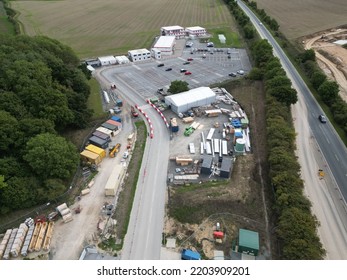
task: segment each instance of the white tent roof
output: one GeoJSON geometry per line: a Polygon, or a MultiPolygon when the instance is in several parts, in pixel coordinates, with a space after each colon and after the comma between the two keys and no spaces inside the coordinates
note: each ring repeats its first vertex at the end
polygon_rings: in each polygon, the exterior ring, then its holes
{"type": "Polygon", "coordinates": [[[106,56],[102,57],[98,57],[98,60],[101,62],[105,62],[114,61],[116,60],[114,56],[106,56]]]}
{"type": "Polygon", "coordinates": [[[172,47],[175,41],[175,36],[160,36],[157,42],[155,43],[154,48],[168,48],[172,47]]]}
{"type": "Polygon", "coordinates": [[[126,62],[124,63],[129,62],[129,60],[126,56],[122,55],[123,56],[116,56],[115,58],[119,63],[126,62]]]}
{"type": "Polygon", "coordinates": [[[334,44],[343,45],[347,44],[347,40],[338,40],[334,42],[334,44]]]}
{"type": "Polygon", "coordinates": [[[173,104],[178,107],[201,100],[203,100],[209,98],[214,97],[217,95],[208,87],[200,87],[188,91],[173,95],[172,95],[165,97],[165,100],[169,102],[171,104],[173,104]]]}

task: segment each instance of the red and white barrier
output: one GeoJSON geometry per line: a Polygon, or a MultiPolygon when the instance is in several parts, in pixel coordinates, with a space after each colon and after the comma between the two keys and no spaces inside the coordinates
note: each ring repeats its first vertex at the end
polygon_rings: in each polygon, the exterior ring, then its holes
{"type": "MultiPolygon", "coordinates": [[[[144,115],[150,127],[150,133],[149,133],[151,140],[154,136],[154,131],[152,123],[150,119],[146,113],[136,104],[135,107],[137,109],[144,115]]],[[[149,100],[146,101],[149,102],[149,100]]]]}
{"type": "Polygon", "coordinates": [[[167,127],[168,128],[169,128],[169,124],[166,119],[162,112],[159,110],[160,109],[156,107],[155,104],[151,103],[149,99],[145,100],[159,113],[164,122],[167,127]]]}

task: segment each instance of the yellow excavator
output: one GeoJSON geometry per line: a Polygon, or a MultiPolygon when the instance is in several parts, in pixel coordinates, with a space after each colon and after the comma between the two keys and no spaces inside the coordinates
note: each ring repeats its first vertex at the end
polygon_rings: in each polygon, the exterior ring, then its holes
{"type": "Polygon", "coordinates": [[[117,143],[114,147],[110,148],[109,152],[109,156],[113,158],[114,156],[115,158],[116,153],[120,152],[119,151],[120,146],[121,148],[121,144],[119,143],[117,143]]]}

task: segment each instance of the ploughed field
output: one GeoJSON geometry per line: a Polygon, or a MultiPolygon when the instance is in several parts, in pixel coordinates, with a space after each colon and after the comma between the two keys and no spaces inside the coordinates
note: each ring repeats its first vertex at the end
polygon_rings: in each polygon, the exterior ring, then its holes
{"type": "Polygon", "coordinates": [[[347,24],[347,4],[346,0],[335,0],[331,1],[321,0],[275,0],[254,0],[257,2],[258,8],[264,9],[268,15],[274,18],[280,24],[280,29],[290,40],[323,30],[346,24],[347,24]]]}
{"type": "Polygon", "coordinates": [[[23,25],[25,33],[29,35],[45,35],[56,39],[68,45],[82,58],[105,55],[126,54],[129,49],[148,48],[153,42],[155,36],[159,35],[161,26],[179,25],[183,27],[200,26],[207,28],[218,28],[228,26],[233,26],[234,22],[227,7],[222,0],[144,0],[140,1],[134,0],[97,0],[66,0],[62,1],[11,1],[11,6],[20,13],[19,20],[23,25]]]}

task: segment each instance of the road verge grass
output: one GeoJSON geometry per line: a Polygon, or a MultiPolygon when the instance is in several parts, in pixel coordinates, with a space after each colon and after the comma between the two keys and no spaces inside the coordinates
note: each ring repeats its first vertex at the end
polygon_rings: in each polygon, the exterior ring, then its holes
{"type": "MultiPolygon", "coordinates": [[[[128,173],[124,183],[123,189],[119,195],[118,203],[117,204],[115,214],[115,219],[117,220],[116,233],[118,239],[122,239],[122,244],[125,236],[127,232],[131,212],[134,199],[141,166],[147,138],[147,129],[145,123],[142,121],[135,122],[136,130],[136,141],[132,156],[128,166],[128,173]]],[[[117,248],[121,249],[121,245],[117,248]]]]}

